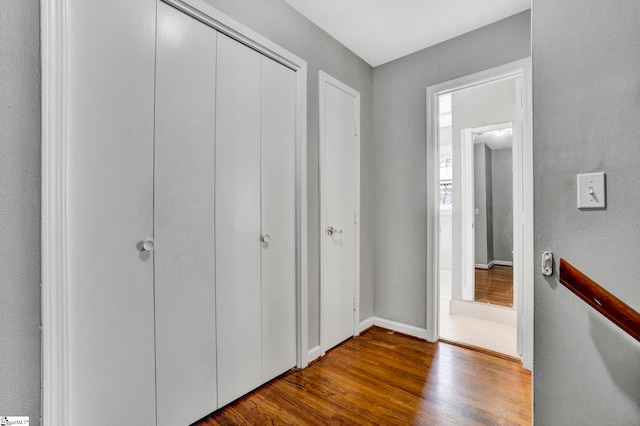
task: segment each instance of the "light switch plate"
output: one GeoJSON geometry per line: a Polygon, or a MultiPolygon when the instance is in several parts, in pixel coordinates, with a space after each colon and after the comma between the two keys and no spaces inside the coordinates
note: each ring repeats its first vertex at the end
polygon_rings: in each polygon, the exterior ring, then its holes
{"type": "Polygon", "coordinates": [[[606,199],[605,176],[605,172],[598,172],[600,173],[578,174],[577,177],[577,199],[578,209],[601,209],[606,207],[606,199]]]}

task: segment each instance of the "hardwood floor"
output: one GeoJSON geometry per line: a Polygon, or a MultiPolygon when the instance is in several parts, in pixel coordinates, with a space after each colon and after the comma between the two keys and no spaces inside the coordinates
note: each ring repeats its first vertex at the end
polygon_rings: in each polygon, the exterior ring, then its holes
{"type": "Polygon", "coordinates": [[[494,425],[501,424],[530,425],[531,401],[531,375],[520,364],[444,343],[435,344],[373,326],[359,337],[348,340],[305,369],[289,372],[195,424],[199,426],[228,425],[494,425]]]}
{"type": "Polygon", "coordinates": [[[511,266],[495,265],[490,269],[485,269],[475,268],[475,301],[510,307],[513,305],[513,272],[511,266]]]}

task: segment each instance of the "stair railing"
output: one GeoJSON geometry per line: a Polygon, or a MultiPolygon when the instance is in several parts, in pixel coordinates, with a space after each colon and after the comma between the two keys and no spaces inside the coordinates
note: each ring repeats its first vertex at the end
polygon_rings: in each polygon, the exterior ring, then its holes
{"type": "Polygon", "coordinates": [[[640,314],[632,308],[578,270],[564,259],[560,259],[559,268],[559,279],[561,283],[592,307],[637,340],[640,341],[640,314]]]}

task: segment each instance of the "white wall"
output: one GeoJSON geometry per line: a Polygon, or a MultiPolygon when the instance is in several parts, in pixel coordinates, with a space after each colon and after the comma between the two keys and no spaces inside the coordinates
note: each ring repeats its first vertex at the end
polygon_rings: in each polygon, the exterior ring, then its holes
{"type": "Polygon", "coordinates": [[[553,250],[556,260],[563,257],[636,310],[640,311],[640,192],[636,189],[640,178],[640,24],[640,2],[636,0],[533,0],[533,53],[535,249],[534,409],[535,423],[541,425],[638,425],[640,421],[640,344],[584,303],[559,283],[557,274],[548,278],[540,274],[540,254],[542,250],[553,250]],[[576,205],[576,173],[605,171],[607,180],[607,206],[606,210],[580,211],[576,205]]]}
{"type": "Polygon", "coordinates": [[[455,166],[460,164],[461,152],[461,131],[466,128],[473,128],[513,121],[515,112],[515,81],[512,79],[493,83],[456,92],[452,94],[453,138],[453,153],[454,165],[453,180],[454,184],[453,207],[453,245],[452,252],[453,260],[452,287],[453,299],[462,299],[462,253],[463,249],[461,233],[462,225],[462,212],[461,208],[462,198],[460,191],[455,191],[455,187],[459,188],[462,177],[461,168],[455,166]]]}

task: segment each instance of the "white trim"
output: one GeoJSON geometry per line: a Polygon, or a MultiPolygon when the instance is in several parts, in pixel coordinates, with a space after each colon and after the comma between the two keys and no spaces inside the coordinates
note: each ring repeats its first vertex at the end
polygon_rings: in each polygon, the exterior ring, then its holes
{"type": "MultiPolygon", "coordinates": [[[[461,129],[461,145],[460,168],[461,183],[459,191],[461,195],[461,225],[462,251],[461,255],[462,269],[461,296],[463,300],[473,301],[475,298],[475,272],[474,268],[475,258],[475,183],[474,176],[475,170],[473,137],[474,129],[469,128],[461,129]]],[[[454,220],[453,226],[457,226],[454,220]]]]}
{"type": "Polygon", "coordinates": [[[487,264],[477,264],[477,263],[473,266],[477,269],[483,269],[487,270],[492,268],[493,267],[495,263],[494,261],[491,261],[487,264]]]}
{"type": "Polygon", "coordinates": [[[494,265],[507,266],[513,266],[513,262],[511,261],[493,260],[486,264],[475,264],[475,268],[484,269],[491,269],[494,265]]]}
{"type": "Polygon", "coordinates": [[[394,321],[378,317],[374,317],[373,324],[377,326],[387,329],[415,337],[425,340],[427,337],[427,330],[422,328],[417,327],[394,321]]]}
{"type": "Polygon", "coordinates": [[[296,98],[296,156],[296,200],[296,234],[297,276],[296,308],[297,336],[297,368],[305,368],[308,364],[307,352],[308,344],[308,253],[307,174],[307,63],[303,61],[302,65],[296,72],[297,79],[296,98]]]}
{"type": "Polygon", "coordinates": [[[306,64],[305,61],[244,25],[225,14],[219,11],[204,1],[200,0],[160,0],[178,9],[209,26],[217,30],[282,64],[296,71],[306,64]]]}
{"type": "Polygon", "coordinates": [[[360,322],[358,330],[360,334],[361,333],[367,329],[373,326],[374,326],[374,322],[375,318],[376,317],[372,316],[360,322]]]}
{"type": "Polygon", "coordinates": [[[42,337],[42,369],[41,378],[42,400],[42,425],[67,425],[68,402],[67,313],[66,299],[67,251],[67,125],[67,71],[67,0],[41,0],[41,5],[42,117],[41,229],[42,337]]]}
{"type": "Polygon", "coordinates": [[[319,358],[324,355],[319,345],[318,345],[308,351],[307,356],[308,362],[311,362],[319,358]]]}
{"type": "MultiPolygon", "coordinates": [[[[438,250],[439,202],[437,189],[439,184],[438,110],[437,96],[470,87],[514,78],[521,81],[522,103],[522,178],[523,182],[521,215],[523,224],[523,231],[521,235],[522,270],[520,274],[522,278],[522,293],[519,299],[521,303],[518,334],[522,336],[522,355],[524,367],[531,370],[533,366],[533,237],[533,168],[531,86],[531,57],[517,61],[450,81],[427,87],[426,91],[427,117],[427,170],[432,170],[427,175],[427,237],[430,247],[427,257],[427,268],[428,272],[426,293],[427,313],[426,323],[427,327],[427,340],[434,342],[439,339],[438,250]]],[[[514,133],[516,127],[521,123],[514,123],[514,133]]],[[[516,243],[514,234],[514,249],[516,243]]]]}
{"type": "Polygon", "coordinates": [[[355,98],[356,142],[356,157],[357,161],[354,166],[356,179],[355,212],[355,263],[354,290],[353,294],[354,302],[353,322],[352,326],[353,336],[357,336],[360,331],[359,327],[360,303],[360,197],[360,93],[320,69],[319,74],[319,159],[320,181],[320,227],[319,231],[320,239],[320,292],[321,296],[320,305],[320,345],[323,353],[330,348],[326,348],[322,323],[324,317],[323,312],[324,308],[322,286],[323,253],[325,248],[324,229],[328,226],[324,216],[325,194],[325,166],[326,138],[324,125],[325,117],[324,107],[326,99],[325,84],[328,83],[349,94],[355,98]]]}
{"type": "MultiPolygon", "coordinates": [[[[41,212],[42,242],[42,423],[46,426],[69,425],[68,412],[69,361],[67,355],[67,254],[67,130],[68,114],[67,110],[69,73],[68,66],[68,27],[67,18],[68,0],[41,0],[42,98],[42,201],[41,212]]],[[[307,251],[308,241],[307,218],[307,68],[306,62],[200,0],[162,0],[295,71],[297,80],[296,109],[296,174],[296,222],[297,292],[296,296],[297,366],[303,369],[308,363],[308,276],[307,251]]]]}

